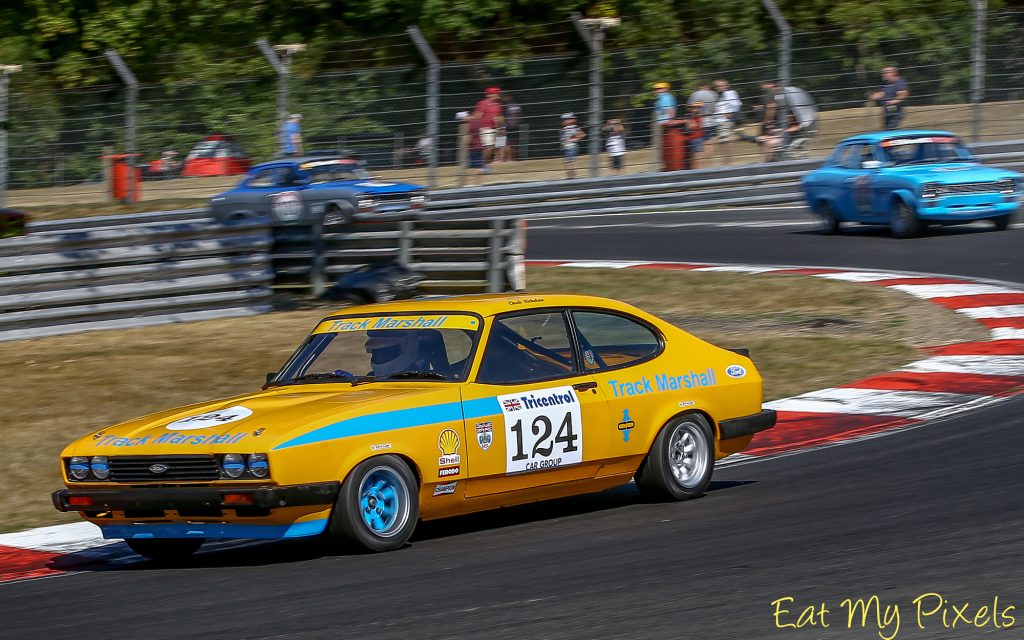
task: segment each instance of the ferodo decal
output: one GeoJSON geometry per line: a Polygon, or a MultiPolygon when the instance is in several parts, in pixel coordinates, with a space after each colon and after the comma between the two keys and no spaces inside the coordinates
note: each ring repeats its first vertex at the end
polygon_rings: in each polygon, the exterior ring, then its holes
{"type": "Polygon", "coordinates": [[[272,203],[272,214],[276,219],[287,222],[293,221],[302,216],[302,198],[298,191],[285,191],[274,195],[272,203]]]}
{"type": "Polygon", "coordinates": [[[236,405],[225,409],[213,411],[180,419],[168,424],[165,428],[172,431],[179,431],[201,429],[223,425],[245,419],[253,414],[252,410],[240,405],[236,405]]]}
{"type": "Polygon", "coordinates": [[[580,404],[575,391],[571,386],[565,386],[538,390],[530,392],[498,396],[504,419],[506,450],[506,473],[545,470],[582,462],[583,444],[583,433],[580,404]]]}

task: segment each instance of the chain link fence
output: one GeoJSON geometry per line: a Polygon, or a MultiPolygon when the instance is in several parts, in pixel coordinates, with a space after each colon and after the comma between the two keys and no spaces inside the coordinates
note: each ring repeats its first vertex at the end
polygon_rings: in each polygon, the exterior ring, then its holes
{"type": "MultiPolygon", "coordinates": [[[[275,158],[280,150],[279,101],[286,99],[287,112],[301,113],[305,150],[352,152],[362,157],[372,172],[385,178],[431,184],[435,188],[566,178],[562,140],[563,114],[574,113],[583,132],[601,137],[597,174],[611,173],[602,125],[611,118],[622,121],[625,137],[624,173],[662,170],[652,119],[652,82],[669,82],[682,114],[688,98],[702,80],[727,79],[743,101],[741,137],[707,142],[696,166],[709,167],[766,161],[770,149],[756,139],[762,134],[762,81],[780,77],[778,33],[730,35],[729,29],[695,40],[682,32],[676,41],[641,47],[625,46],[630,20],[624,16],[621,29],[609,29],[601,57],[603,101],[599,128],[590,128],[591,50],[571,20],[524,30],[488,30],[471,40],[434,36],[429,43],[440,62],[439,80],[433,84],[426,60],[407,34],[334,43],[294,54],[287,77],[282,79],[255,46],[208,55],[184,50],[144,64],[124,58],[140,83],[135,101],[104,57],[78,60],[74,65],[30,64],[8,77],[6,195],[0,175],[0,195],[10,207],[72,206],[109,199],[102,156],[133,151],[144,174],[141,197],[165,207],[192,205],[238,181],[237,174],[188,177],[187,164],[205,156],[245,155],[239,167],[275,158]],[[506,147],[496,150],[484,173],[467,167],[467,147],[476,146],[463,118],[492,86],[501,87],[508,127],[496,136],[506,147]],[[439,98],[436,138],[430,139],[430,96],[439,98]],[[127,115],[134,108],[135,134],[126,131],[127,115]]],[[[903,128],[945,128],[977,141],[1024,139],[1024,13],[1004,12],[989,14],[984,32],[973,31],[974,16],[969,12],[929,21],[894,22],[870,45],[851,32],[793,32],[790,83],[810,93],[818,108],[818,120],[802,153],[821,157],[846,135],[881,128],[881,108],[866,97],[880,87],[879,70],[886,65],[898,66],[911,87],[903,128]],[[978,66],[974,48],[984,36],[984,64],[978,66]],[[972,91],[980,82],[980,102],[972,106],[972,91]]],[[[575,175],[592,175],[587,140],[581,143],[575,175]]]]}

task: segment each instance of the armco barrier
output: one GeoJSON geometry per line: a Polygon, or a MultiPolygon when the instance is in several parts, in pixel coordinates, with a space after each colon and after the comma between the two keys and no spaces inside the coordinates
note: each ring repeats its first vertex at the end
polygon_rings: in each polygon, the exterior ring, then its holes
{"type": "MultiPolygon", "coordinates": [[[[821,164],[821,158],[773,163],[750,164],[686,171],[641,173],[607,177],[515,183],[433,191],[426,217],[435,220],[456,220],[608,214],[750,204],[790,204],[802,202],[798,181],[805,173],[821,164]]],[[[29,233],[47,233],[60,231],[89,229],[101,226],[131,226],[170,222],[188,222],[209,219],[205,209],[182,210],[94,217],[69,220],[29,222],[29,233]]],[[[987,164],[1024,171],[1024,139],[971,145],[978,159],[987,164]]]]}
{"type": "Polygon", "coordinates": [[[266,219],[226,228],[211,222],[188,222],[95,228],[91,230],[43,233],[0,241],[0,340],[40,337],[97,329],[135,327],[189,320],[248,315],[269,311],[273,273],[270,268],[271,235],[266,219]]]}
{"type": "Polygon", "coordinates": [[[468,293],[499,292],[511,288],[522,288],[520,270],[525,247],[525,228],[519,221],[507,219],[488,220],[436,221],[407,221],[373,225],[359,224],[352,228],[329,226],[323,229],[309,226],[276,226],[274,230],[273,265],[276,276],[275,287],[308,290],[317,295],[343,274],[366,263],[396,262],[427,277],[421,286],[425,293],[468,293]]]}

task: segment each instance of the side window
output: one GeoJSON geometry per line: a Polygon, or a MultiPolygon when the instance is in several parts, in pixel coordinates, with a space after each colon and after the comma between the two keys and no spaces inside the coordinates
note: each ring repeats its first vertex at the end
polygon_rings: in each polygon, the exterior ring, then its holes
{"type": "Polygon", "coordinates": [[[625,366],[656,354],[660,348],[660,342],[658,336],[645,326],[635,321],[622,316],[606,313],[586,311],[574,311],[573,316],[583,356],[583,366],[588,372],[625,366]]]}
{"type": "Polygon", "coordinates": [[[847,152],[842,158],[841,167],[848,169],[861,169],[862,153],[863,155],[865,149],[868,149],[868,153],[871,153],[868,146],[860,144],[856,144],[848,147],[847,152]]]}
{"type": "Polygon", "coordinates": [[[575,359],[563,313],[558,312],[541,312],[498,318],[494,321],[484,353],[477,381],[488,384],[504,384],[525,383],[571,375],[576,371],[575,359]]]}
{"type": "Polygon", "coordinates": [[[257,171],[249,181],[248,186],[253,187],[280,187],[292,185],[296,176],[295,172],[291,167],[285,166],[280,166],[276,167],[270,167],[257,171]]]}

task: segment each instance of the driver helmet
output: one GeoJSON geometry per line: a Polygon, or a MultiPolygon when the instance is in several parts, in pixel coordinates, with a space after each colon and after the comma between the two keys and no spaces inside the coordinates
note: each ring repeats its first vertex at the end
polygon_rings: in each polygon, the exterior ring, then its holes
{"type": "Polygon", "coordinates": [[[418,356],[417,339],[417,332],[409,330],[369,330],[367,334],[367,339],[364,345],[365,351],[371,355],[372,374],[378,376],[388,376],[409,369],[418,356]]]}

